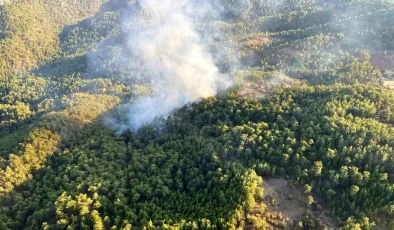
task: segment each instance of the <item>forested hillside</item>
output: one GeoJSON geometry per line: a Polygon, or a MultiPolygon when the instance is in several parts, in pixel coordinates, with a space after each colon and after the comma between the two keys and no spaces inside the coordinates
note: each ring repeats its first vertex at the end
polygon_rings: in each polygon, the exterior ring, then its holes
{"type": "Polygon", "coordinates": [[[66,1],[48,0],[13,0],[0,3],[0,229],[301,229],[394,229],[394,93],[390,87],[394,86],[394,2],[390,0],[231,0],[112,0],[66,1]],[[294,217],[272,196],[276,193],[286,197],[289,204],[297,204],[295,208],[301,216],[294,217]],[[267,190],[267,182],[274,179],[286,182],[293,192],[267,190]]]}

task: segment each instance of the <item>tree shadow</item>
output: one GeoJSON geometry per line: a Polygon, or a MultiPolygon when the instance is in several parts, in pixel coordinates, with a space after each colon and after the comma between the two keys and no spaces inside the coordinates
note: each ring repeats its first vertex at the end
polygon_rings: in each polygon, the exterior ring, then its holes
{"type": "Polygon", "coordinates": [[[20,145],[27,136],[32,127],[33,123],[39,118],[40,114],[36,114],[26,119],[17,121],[12,123],[8,123],[0,124],[0,169],[4,168],[4,161],[8,160],[10,152],[12,152],[17,155],[20,149],[20,145]]]}
{"type": "MultiPolygon", "coordinates": [[[[112,0],[105,3],[101,6],[100,12],[114,11],[124,9],[129,7],[134,4],[131,0],[112,0]]],[[[136,2],[138,1],[133,1],[136,2]]]]}
{"type": "Polygon", "coordinates": [[[81,73],[81,74],[86,72],[87,60],[86,56],[84,55],[82,56],[77,56],[68,58],[64,58],[48,63],[42,65],[32,71],[33,74],[38,76],[52,78],[61,78],[65,76],[69,76],[76,73],[81,73]]]}
{"type": "MultiPolygon", "coordinates": [[[[59,35],[59,38],[62,55],[63,56],[48,63],[44,64],[31,71],[33,74],[45,77],[55,76],[59,77],[68,76],[77,73],[86,73],[87,69],[88,56],[92,53],[94,49],[85,50],[81,53],[77,51],[81,49],[83,50],[85,46],[90,47],[94,47],[97,43],[110,44],[114,44],[119,38],[119,36],[110,36],[112,24],[109,28],[100,28],[98,34],[96,34],[97,30],[93,22],[99,18],[104,13],[109,12],[113,12],[127,8],[131,4],[124,0],[112,0],[104,4],[96,14],[75,24],[69,25],[65,25],[59,35]],[[78,41],[72,46],[68,46],[66,43],[70,40],[78,38],[78,33],[83,33],[79,36],[83,38],[83,34],[89,31],[94,38],[96,35],[98,40],[92,39],[78,41]],[[102,37],[107,37],[104,41],[99,40],[102,37]],[[82,28],[84,30],[78,30],[82,28]],[[66,54],[66,57],[63,55],[66,54]]],[[[120,23],[116,21],[114,21],[115,25],[120,23]]],[[[105,17],[104,16],[104,20],[111,20],[105,17]]]]}

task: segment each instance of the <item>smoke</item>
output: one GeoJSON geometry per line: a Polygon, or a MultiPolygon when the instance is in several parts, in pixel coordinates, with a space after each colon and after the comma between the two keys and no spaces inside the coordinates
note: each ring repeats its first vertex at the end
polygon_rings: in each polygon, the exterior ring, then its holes
{"type": "MultiPolygon", "coordinates": [[[[204,45],[205,40],[195,29],[190,13],[190,6],[184,1],[162,0],[140,0],[131,6],[136,9],[136,3],[143,16],[138,18],[138,25],[144,25],[136,29],[131,25],[127,34],[124,48],[134,58],[139,60],[140,68],[147,72],[153,87],[154,91],[152,96],[140,98],[127,105],[127,124],[120,124],[112,119],[109,123],[118,123],[117,128],[122,130],[126,128],[133,131],[138,130],[141,126],[151,123],[155,118],[169,116],[173,110],[191,102],[197,101],[202,98],[216,95],[220,91],[231,87],[231,82],[220,74],[211,54],[204,45]]],[[[213,8],[199,4],[198,13],[199,18],[213,8]]],[[[129,23],[135,25],[135,15],[132,15],[129,23]]]]}
{"type": "MultiPolygon", "coordinates": [[[[129,4],[128,14],[122,17],[122,31],[127,34],[117,41],[122,43],[112,46],[112,40],[106,41],[111,44],[110,48],[101,50],[92,55],[92,68],[90,72],[95,76],[107,72],[110,76],[119,75],[119,81],[126,84],[148,84],[152,86],[153,92],[151,96],[135,99],[121,109],[127,120],[108,119],[108,123],[117,128],[119,133],[128,128],[136,132],[141,126],[151,123],[155,118],[168,116],[177,108],[205,97],[212,96],[230,87],[232,83],[220,74],[218,70],[231,72],[236,69],[249,66],[262,66],[265,72],[275,69],[287,75],[303,79],[309,79],[312,84],[331,83],[331,70],[342,68],[343,51],[349,50],[345,43],[355,44],[354,40],[360,40],[359,31],[365,25],[373,24],[363,12],[367,7],[360,3],[344,4],[339,2],[311,1],[301,2],[285,0],[276,1],[272,0],[263,1],[255,0],[139,0],[129,4]],[[259,52],[243,48],[250,44],[261,47],[259,52]],[[267,36],[267,45],[262,41],[267,36]],[[301,10],[312,8],[311,12],[301,10]],[[303,11],[298,14],[292,14],[296,11],[303,11]],[[248,44],[247,39],[255,40],[248,44]],[[304,22],[300,28],[299,20],[304,22]],[[112,59],[106,56],[117,57],[112,59]],[[133,76],[128,78],[123,75],[133,76]]],[[[275,83],[278,79],[268,81],[275,83]]]]}

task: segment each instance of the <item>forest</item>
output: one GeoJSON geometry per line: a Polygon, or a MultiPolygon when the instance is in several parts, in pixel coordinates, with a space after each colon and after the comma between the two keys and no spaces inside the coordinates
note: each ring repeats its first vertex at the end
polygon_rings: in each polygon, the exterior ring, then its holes
{"type": "Polygon", "coordinates": [[[0,229],[95,229],[302,229],[377,230],[394,229],[394,2],[390,0],[96,0],[83,1],[62,0],[0,0],[0,229]],[[269,187],[275,181],[285,181],[288,193],[269,187]],[[296,205],[291,212],[301,213],[294,218],[287,208],[296,205]],[[285,201],[278,200],[279,192],[285,201]]]}

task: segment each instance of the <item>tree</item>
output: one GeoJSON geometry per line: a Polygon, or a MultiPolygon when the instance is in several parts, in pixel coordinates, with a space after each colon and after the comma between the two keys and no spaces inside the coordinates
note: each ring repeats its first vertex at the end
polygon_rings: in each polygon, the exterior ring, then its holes
{"type": "Polygon", "coordinates": [[[322,172],[323,168],[323,164],[322,161],[317,161],[315,162],[314,163],[314,173],[316,176],[320,176],[322,172]]]}

